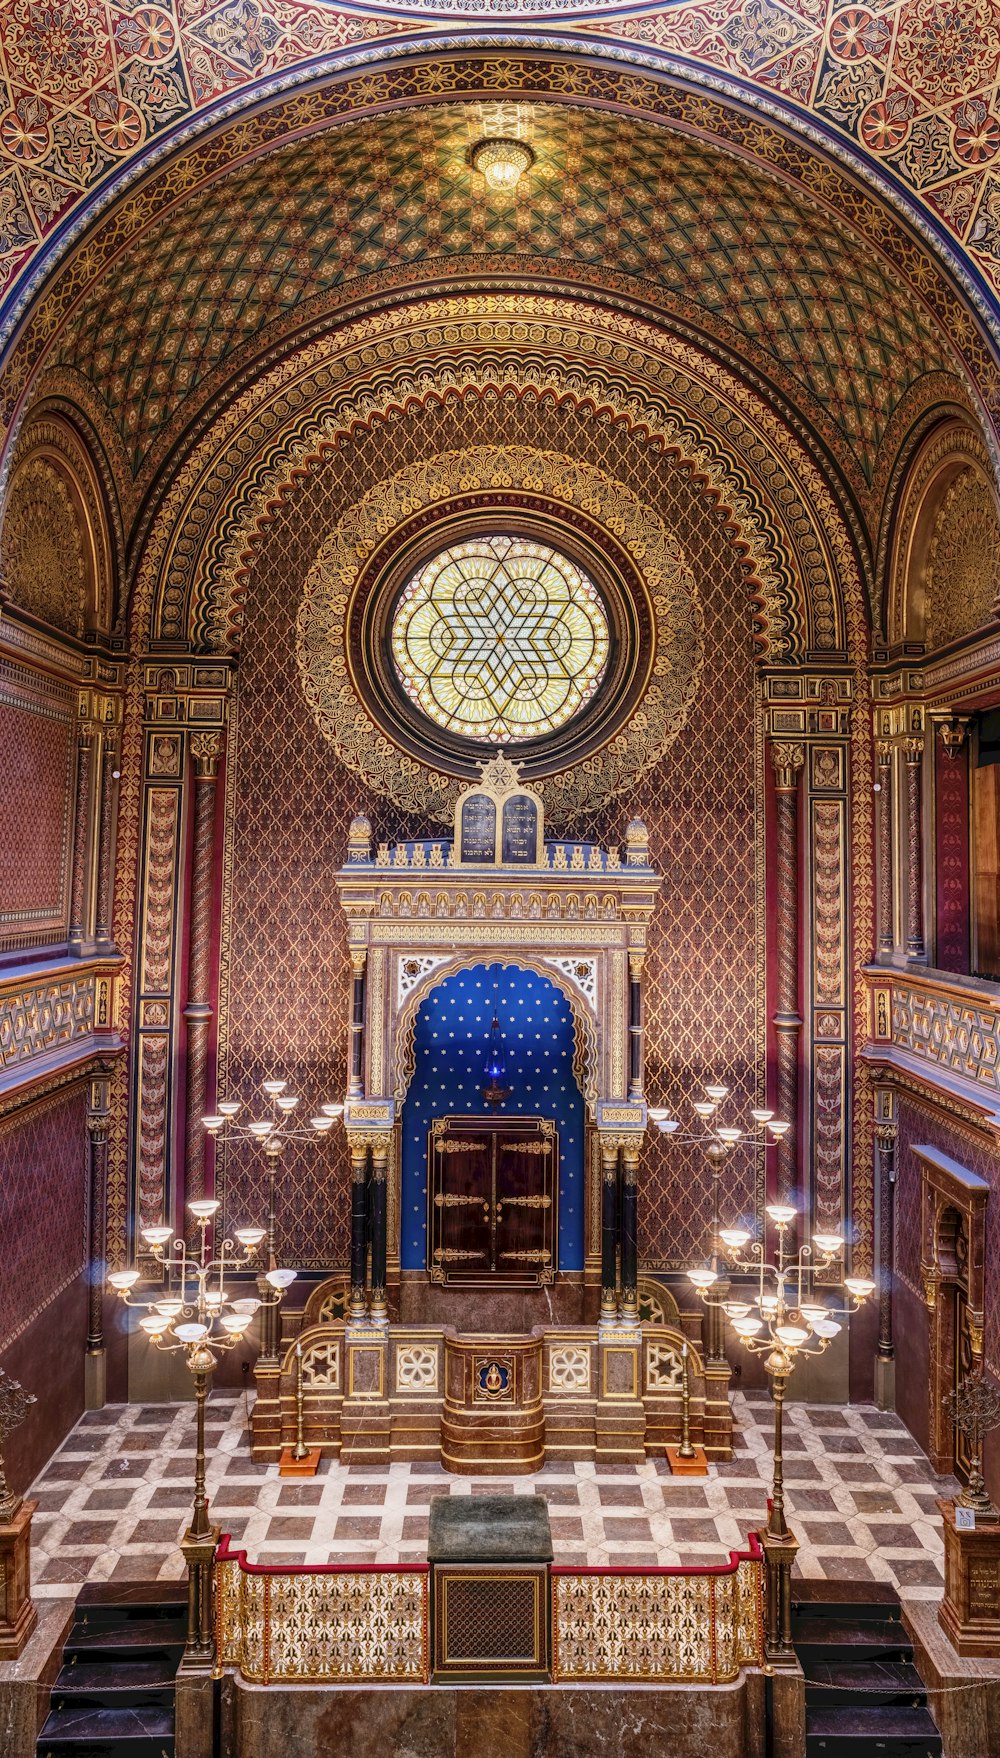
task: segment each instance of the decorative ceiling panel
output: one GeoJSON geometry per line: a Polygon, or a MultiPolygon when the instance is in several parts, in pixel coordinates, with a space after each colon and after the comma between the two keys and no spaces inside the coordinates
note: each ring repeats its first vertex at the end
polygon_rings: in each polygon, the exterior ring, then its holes
{"type": "Polygon", "coordinates": [[[424,32],[431,42],[445,24],[481,39],[518,21],[533,21],[535,41],[558,19],[560,45],[594,35],[615,52],[644,61],[663,55],[703,76],[737,79],[750,99],[779,105],[794,129],[816,124],[914,200],[986,283],[996,308],[1000,277],[1000,0],[879,0],[865,7],[827,0],[681,0],[672,5],[620,7],[607,0],[413,0],[364,9],[314,0],[168,0],[156,6],[121,0],[8,0],[0,33],[0,285],[9,289],[66,221],[194,118],[225,105],[227,110],[378,44],[424,32]]]}
{"type": "Polygon", "coordinates": [[[900,402],[920,376],[956,366],[941,327],[919,299],[904,297],[889,265],[823,216],[809,199],[760,168],[724,155],[713,145],[606,112],[540,104],[529,111],[537,162],[512,202],[489,197],[465,158],[481,122],[477,107],[452,103],[403,111],[307,136],[228,172],[157,218],[79,308],[58,346],[57,365],[82,376],[104,398],[135,472],[162,427],[220,363],[335,288],[359,287],[385,266],[397,277],[452,275],[461,260],[481,275],[515,270],[582,284],[608,282],[723,335],[804,388],[870,479],[880,438],[900,402]]]}

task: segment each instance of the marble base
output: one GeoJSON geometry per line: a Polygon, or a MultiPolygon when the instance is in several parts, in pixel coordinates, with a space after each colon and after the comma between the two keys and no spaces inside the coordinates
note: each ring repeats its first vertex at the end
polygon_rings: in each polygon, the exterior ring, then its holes
{"type": "Polygon", "coordinates": [[[52,1686],[62,1664],[63,1647],[74,1618],[75,1600],[70,1597],[44,1602],[36,1627],[17,1659],[0,1661],[0,1752],[7,1758],[35,1758],[37,1736],[48,1714],[52,1686]]]}
{"type": "Polygon", "coordinates": [[[579,1758],[648,1758],[651,1752],[676,1758],[764,1758],[764,1678],[749,1673],[730,1686],[624,1687],[618,1684],[582,1687],[517,1685],[404,1687],[257,1687],[228,1676],[223,1682],[221,1758],[342,1758],[342,1754],[368,1755],[396,1753],[404,1758],[483,1758],[483,1753],[502,1753],[504,1758],[551,1758],[560,1753],[579,1758]]]}
{"type": "Polygon", "coordinates": [[[928,1693],[928,1706],[942,1736],[948,1758],[986,1758],[987,1754],[1000,1753],[1000,1661],[960,1658],[938,1623],[938,1603],[916,1601],[903,1603],[902,1619],[914,1645],[914,1660],[928,1693]]]}

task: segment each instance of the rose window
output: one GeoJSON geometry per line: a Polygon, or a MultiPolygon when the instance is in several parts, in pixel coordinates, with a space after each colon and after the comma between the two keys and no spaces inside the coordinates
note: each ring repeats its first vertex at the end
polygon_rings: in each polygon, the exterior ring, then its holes
{"type": "Polygon", "coordinates": [[[520,537],[495,533],[456,543],[423,565],[402,590],[391,624],[391,649],[394,666],[405,693],[438,726],[465,737],[501,745],[536,738],[563,726],[591,699],[607,668],[610,644],[608,618],[598,590],[584,572],[557,549],[520,537]]]}

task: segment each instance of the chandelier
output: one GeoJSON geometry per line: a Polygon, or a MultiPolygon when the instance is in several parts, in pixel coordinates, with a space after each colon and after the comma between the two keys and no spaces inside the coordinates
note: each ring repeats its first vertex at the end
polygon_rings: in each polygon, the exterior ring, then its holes
{"type": "Polygon", "coordinates": [[[483,175],[488,186],[493,192],[508,193],[514,190],[521,176],[534,162],[534,153],[527,144],[516,138],[501,137],[482,140],[472,148],[471,159],[473,169],[483,175]]]}

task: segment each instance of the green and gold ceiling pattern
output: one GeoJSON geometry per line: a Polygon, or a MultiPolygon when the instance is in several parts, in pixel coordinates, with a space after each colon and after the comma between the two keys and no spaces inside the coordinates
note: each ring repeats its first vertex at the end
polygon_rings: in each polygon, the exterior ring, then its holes
{"type": "Polygon", "coordinates": [[[134,474],[170,421],[180,426],[203,381],[242,349],[309,315],[327,295],[357,290],[379,270],[405,279],[520,273],[582,287],[628,289],[668,319],[675,314],[772,364],[776,380],[799,387],[833,425],[868,480],[891,415],[923,374],[958,370],[941,327],[917,297],[907,296],[883,259],[836,225],[799,191],[715,146],[637,121],[582,107],[534,106],[531,119],[537,162],[512,201],[489,195],[466,161],[480,121],[476,107],[441,104],[349,124],[295,141],[222,175],[157,218],[80,306],[58,344],[56,367],[86,382],[113,422],[134,474]]]}

